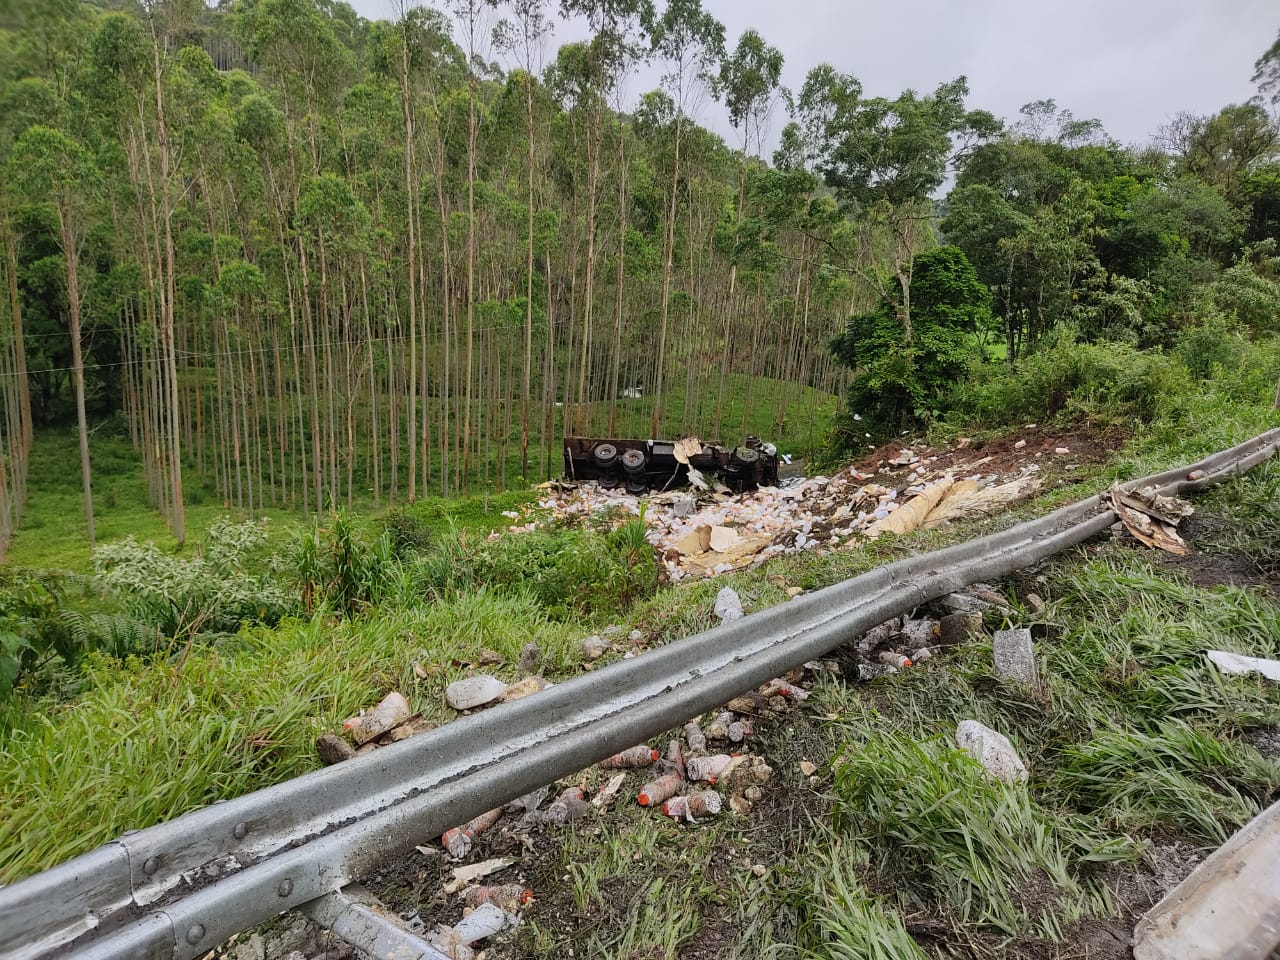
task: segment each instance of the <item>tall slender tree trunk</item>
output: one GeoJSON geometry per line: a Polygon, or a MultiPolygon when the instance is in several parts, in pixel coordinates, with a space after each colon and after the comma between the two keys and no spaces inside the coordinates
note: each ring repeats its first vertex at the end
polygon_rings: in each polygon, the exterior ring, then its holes
{"type": "Polygon", "coordinates": [[[680,166],[680,151],[682,127],[682,114],[677,112],[671,190],[664,242],[663,276],[660,309],[659,337],[656,364],[654,400],[650,429],[651,436],[658,437],[663,413],[663,400],[666,342],[668,328],[672,273],[674,264],[674,238],[680,166]]]}
{"type": "Polygon", "coordinates": [[[534,185],[536,156],[534,139],[535,133],[533,102],[533,76],[526,70],[525,83],[528,148],[527,167],[526,308],[525,314],[524,347],[521,387],[521,436],[520,445],[522,476],[528,481],[529,422],[532,360],[534,246],[534,185]]]}
{"type": "Polygon", "coordinates": [[[78,277],[78,245],[70,226],[70,211],[59,209],[61,239],[66,262],[69,321],[73,358],[73,372],[82,474],[82,481],[89,543],[92,550],[96,545],[85,398],[84,372],[81,339],[81,304],[78,277]]]}
{"type": "Polygon", "coordinates": [[[400,79],[405,137],[405,157],[404,170],[406,190],[409,294],[409,368],[406,428],[408,448],[408,500],[412,503],[416,498],[416,439],[417,391],[417,308],[418,304],[416,227],[417,217],[415,200],[414,153],[414,128],[408,65],[408,21],[405,17],[401,49],[400,79]]]}
{"type": "Polygon", "coordinates": [[[156,110],[157,140],[160,152],[161,176],[160,193],[165,263],[165,290],[161,316],[161,336],[168,385],[169,425],[170,436],[169,463],[172,532],[180,545],[185,542],[185,521],[181,458],[181,435],[176,353],[174,337],[176,289],[175,250],[172,230],[171,162],[162,83],[162,48],[158,38],[153,37],[153,56],[156,110]]]}

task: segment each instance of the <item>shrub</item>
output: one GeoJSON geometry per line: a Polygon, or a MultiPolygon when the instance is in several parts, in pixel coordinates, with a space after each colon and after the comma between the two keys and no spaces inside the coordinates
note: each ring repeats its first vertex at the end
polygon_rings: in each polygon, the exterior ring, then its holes
{"type": "Polygon", "coordinates": [[[995,425],[1050,419],[1058,415],[1113,420],[1132,418],[1147,422],[1156,419],[1170,399],[1190,389],[1186,372],[1174,359],[1157,351],[1143,351],[1124,343],[1079,344],[1064,330],[1022,361],[1016,370],[986,368],[983,372],[990,378],[962,390],[958,406],[962,416],[995,425]]]}
{"type": "Polygon", "coordinates": [[[280,561],[266,552],[267,534],[265,523],[219,521],[210,526],[200,556],[187,559],[168,556],[152,544],[140,544],[134,537],[100,546],[93,553],[98,582],[110,590],[133,616],[156,625],[163,634],[174,636],[204,631],[233,632],[244,622],[275,623],[295,605],[283,586],[280,561]]]}
{"type": "Polygon", "coordinates": [[[659,581],[659,565],[642,519],[633,519],[604,532],[587,529],[550,529],[470,543],[458,532],[439,541],[431,552],[412,567],[422,591],[440,598],[482,586],[505,595],[528,594],[552,617],[564,619],[623,610],[637,600],[654,595],[659,581]]]}

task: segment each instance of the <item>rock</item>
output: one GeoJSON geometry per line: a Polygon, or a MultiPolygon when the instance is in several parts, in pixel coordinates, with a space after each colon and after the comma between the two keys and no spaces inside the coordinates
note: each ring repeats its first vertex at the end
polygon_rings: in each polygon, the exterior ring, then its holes
{"type": "Polygon", "coordinates": [[[952,610],[967,613],[981,613],[990,608],[990,604],[969,593],[953,593],[941,598],[940,603],[952,610]]]}
{"type": "Polygon", "coordinates": [[[601,632],[602,636],[609,638],[617,637],[622,635],[624,631],[624,627],[614,624],[605,627],[601,632]]]}
{"type": "Polygon", "coordinates": [[[518,672],[525,676],[537,672],[541,657],[541,652],[538,644],[530,642],[524,645],[521,650],[517,666],[518,672]]]}
{"type": "Polygon", "coordinates": [[[1070,449],[1064,446],[1056,447],[1054,453],[1057,455],[1066,455],[1070,453],[1070,449]]]}
{"type": "Polygon", "coordinates": [[[940,643],[945,646],[952,646],[960,644],[980,634],[982,630],[982,614],[977,612],[956,612],[943,617],[939,624],[939,635],[940,643]]]}
{"type": "Polygon", "coordinates": [[[604,639],[596,634],[581,641],[581,649],[583,657],[589,660],[597,660],[604,656],[607,650],[607,645],[604,639]]]}
{"type": "Polygon", "coordinates": [[[738,595],[732,587],[723,587],[715,599],[714,613],[725,623],[741,619],[744,615],[742,604],[738,595]]]}
{"type": "Polygon", "coordinates": [[[245,940],[236,945],[234,956],[234,960],[265,960],[265,947],[261,935],[254,933],[245,940]]]}
{"type": "Polygon", "coordinates": [[[995,665],[1001,676],[1029,685],[1034,685],[1037,680],[1037,667],[1031,633],[1029,629],[1024,628],[996,631],[993,640],[993,649],[995,665]]]}
{"type": "Polygon", "coordinates": [[[787,592],[788,596],[793,598],[802,594],[805,592],[804,588],[797,586],[792,586],[787,588],[787,592]]]}
{"type": "Polygon", "coordinates": [[[692,515],[697,510],[697,503],[695,498],[691,496],[677,498],[671,505],[672,513],[675,517],[683,519],[692,515]]]}
{"type": "Polygon", "coordinates": [[[628,635],[629,641],[633,643],[639,643],[643,641],[645,637],[644,632],[638,629],[633,629],[628,635]]]}
{"type": "Polygon", "coordinates": [[[1007,738],[997,732],[974,720],[964,720],[957,725],[956,738],[957,745],[976,759],[992,777],[1007,783],[1023,782],[1028,778],[1027,769],[1007,738]]]}
{"type": "Polygon", "coordinates": [[[486,675],[477,675],[450,683],[445,692],[446,700],[450,707],[459,711],[471,709],[490,703],[502,697],[508,688],[506,684],[494,677],[486,675]]]}
{"type": "Polygon", "coordinates": [[[385,696],[375,707],[345,721],[343,727],[349,732],[356,744],[364,744],[375,739],[384,733],[402,724],[413,714],[407,701],[401,694],[393,691],[385,696]]]}
{"type": "Polygon", "coordinates": [[[503,702],[510,702],[542,691],[551,687],[552,683],[539,676],[529,676],[507,687],[501,698],[503,702]]]}
{"type": "Polygon", "coordinates": [[[817,772],[818,768],[816,765],[809,761],[805,760],[799,762],[798,766],[803,775],[807,777],[813,775],[817,772]]]}
{"type": "Polygon", "coordinates": [[[1018,441],[1014,444],[1014,448],[1019,450],[1024,449],[1027,445],[1027,441],[1024,439],[1018,441]]]}
{"type": "Polygon", "coordinates": [[[328,766],[354,757],[356,752],[353,746],[344,739],[332,734],[324,734],[317,738],[316,745],[317,752],[321,760],[328,766]]]}
{"type": "Polygon", "coordinates": [[[756,864],[752,866],[751,871],[754,876],[758,878],[763,878],[767,872],[767,868],[762,864],[756,864]]]}
{"type": "Polygon", "coordinates": [[[1036,614],[1040,614],[1044,612],[1046,608],[1046,603],[1039,594],[1033,592],[1027,594],[1025,599],[1028,605],[1036,614]]]}
{"type": "Polygon", "coordinates": [[[911,657],[913,664],[918,664],[931,659],[933,655],[929,647],[922,647],[914,652],[911,657]]]}

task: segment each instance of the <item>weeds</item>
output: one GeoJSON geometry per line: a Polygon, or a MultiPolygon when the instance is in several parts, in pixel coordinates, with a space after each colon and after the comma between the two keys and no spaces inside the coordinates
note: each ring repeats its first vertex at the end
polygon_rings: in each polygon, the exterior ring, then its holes
{"type": "Polygon", "coordinates": [[[864,889],[856,872],[866,860],[866,853],[835,837],[830,837],[827,852],[820,855],[811,867],[816,878],[805,899],[812,909],[807,910],[807,918],[798,931],[798,944],[795,950],[778,950],[780,956],[796,956],[809,960],[925,960],[926,956],[906,928],[900,914],[887,909],[864,889]]]}

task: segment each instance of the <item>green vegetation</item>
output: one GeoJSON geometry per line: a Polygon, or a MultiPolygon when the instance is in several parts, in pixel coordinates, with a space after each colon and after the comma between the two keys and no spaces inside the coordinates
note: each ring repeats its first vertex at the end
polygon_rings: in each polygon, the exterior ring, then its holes
{"type": "MultiPolygon", "coordinates": [[[[1101,488],[1235,444],[1280,421],[1280,130],[1261,99],[1171,121],[1150,146],[1125,147],[1048,99],[1027,104],[1012,124],[972,107],[964,78],[892,97],[867,97],[858,78],[819,64],[785,100],[787,121],[771,163],[756,155],[782,77],[782,55],[751,30],[733,46],[699,0],[562,0],[591,35],[545,56],[551,0],[406,5],[398,22],[366,21],[340,0],[127,4],[20,0],[0,18],[0,676],[0,884],[15,881],[122,834],[316,768],[315,738],[396,689],[427,722],[448,722],[442,691],[477,665],[514,682],[521,648],[535,642],[552,681],[584,671],[582,638],[611,624],[660,644],[709,627],[723,580],[668,584],[642,509],[557,518],[530,483],[559,473],[563,435],[761,437],[825,467],[917,429],[936,439],[993,436],[1036,422],[1130,438],[1112,457],[1006,513],[943,530],[776,558],[728,578],[753,612],[899,558],[1013,523],[1101,488]],[[729,146],[691,116],[703,92],[722,100],[741,143],[729,146]],[[662,85],[627,103],[625,82],[648,61],[662,85]],[[490,49],[486,8],[503,11],[490,49]],[[509,534],[517,515],[538,529],[509,534]]],[[[998,588],[1009,598],[972,641],[871,685],[815,674],[811,699],[757,734],[775,774],[751,814],[679,825],[619,800],[607,814],[541,836],[526,863],[540,902],[516,935],[518,956],[802,958],[1046,956],[1081,933],[1127,923],[1153,890],[1153,863],[1212,847],[1280,795],[1280,690],[1254,677],[1225,677],[1204,660],[1208,648],[1280,657],[1280,463],[1207,494],[1188,531],[1197,553],[1179,562],[1119,542],[1093,543],[998,588]],[[1007,734],[1029,766],[1028,783],[995,784],[953,743],[956,722],[972,717],[1007,734]],[[995,675],[988,632],[1034,621],[1042,682],[1021,688],[995,675]],[[1023,599],[1033,589],[1049,601],[1039,615],[1023,599]]],[[[1280,44],[1255,65],[1260,94],[1280,103],[1280,44]]]]}

